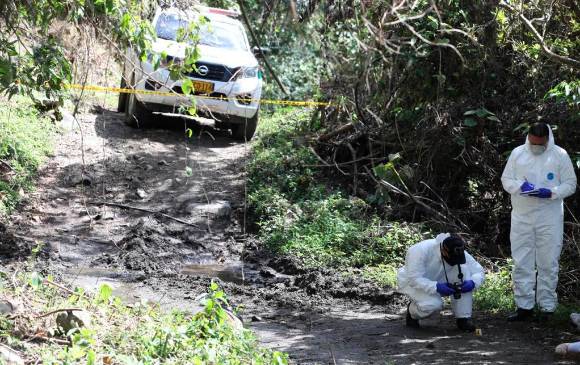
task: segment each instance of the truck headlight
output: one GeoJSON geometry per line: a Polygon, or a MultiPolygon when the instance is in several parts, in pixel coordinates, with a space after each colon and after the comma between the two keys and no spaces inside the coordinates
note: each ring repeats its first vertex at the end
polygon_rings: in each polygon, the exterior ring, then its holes
{"type": "Polygon", "coordinates": [[[243,67],[234,69],[234,74],[231,80],[232,81],[239,80],[237,79],[252,78],[259,78],[261,73],[259,67],[257,66],[255,67],[243,67]]]}
{"type": "Polygon", "coordinates": [[[243,74],[242,78],[256,78],[258,77],[259,69],[258,67],[250,67],[246,68],[242,68],[243,74]]]}

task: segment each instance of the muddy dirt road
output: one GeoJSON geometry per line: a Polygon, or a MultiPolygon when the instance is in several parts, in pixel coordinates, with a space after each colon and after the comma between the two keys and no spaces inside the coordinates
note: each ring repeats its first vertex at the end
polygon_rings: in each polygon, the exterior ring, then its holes
{"type": "Polygon", "coordinates": [[[458,333],[448,313],[438,326],[419,331],[408,330],[404,325],[405,298],[388,289],[378,288],[359,279],[345,278],[329,272],[303,272],[284,260],[272,258],[259,251],[252,235],[244,235],[244,164],[250,148],[233,142],[225,133],[207,126],[193,127],[193,138],[186,138],[184,120],[176,118],[159,117],[160,128],[137,130],[125,126],[119,113],[100,109],[79,117],[80,126],[64,123],[66,131],[60,136],[55,154],[41,171],[38,190],[26,198],[22,208],[12,217],[9,229],[23,241],[44,243],[43,257],[49,270],[68,283],[93,288],[104,282],[109,283],[118,295],[129,301],[148,299],[164,306],[188,310],[197,307],[196,297],[205,292],[212,277],[220,281],[234,305],[242,305],[244,322],[255,331],[263,344],[289,353],[294,364],[541,364],[559,363],[552,354],[555,345],[571,338],[572,334],[560,333],[533,325],[507,326],[502,317],[478,313],[483,336],[458,333]]]}

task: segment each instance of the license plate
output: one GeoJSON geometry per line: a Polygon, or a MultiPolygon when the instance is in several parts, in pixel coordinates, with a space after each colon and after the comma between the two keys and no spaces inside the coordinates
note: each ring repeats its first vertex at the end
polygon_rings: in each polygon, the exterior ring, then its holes
{"type": "Polygon", "coordinates": [[[209,94],[213,92],[214,88],[214,84],[209,82],[195,81],[193,81],[194,90],[194,94],[209,94]]]}

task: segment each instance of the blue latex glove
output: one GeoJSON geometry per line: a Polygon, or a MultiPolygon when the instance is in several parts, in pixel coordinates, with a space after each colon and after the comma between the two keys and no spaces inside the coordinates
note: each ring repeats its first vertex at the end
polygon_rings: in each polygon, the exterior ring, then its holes
{"type": "Polygon", "coordinates": [[[532,196],[540,198],[544,198],[544,199],[553,197],[552,196],[552,193],[550,189],[546,188],[540,188],[538,192],[539,193],[534,193],[529,195],[532,196]]]}
{"type": "Polygon", "coordinates": [[[455,290],[450,286],[446,283],[437,283],[436,288],[437,286],[437,292],[442,296],[449,296],[455,293],[455,290]]]}
{"type": "Polygon", "coordinates": [[[475,284],[474,281],[470,280],[465,280],[467,281],[464,281],[461,287],[461,291],[462,293],[466,293],[470,292],[475,288],[475,284]]]}
{"type": "Polygon", "coordinates": [[[535,189],[535,187],[534,185],[530,183],[526,180],[521,186],[520,188],[521,192],[526,192],[531,191],[535,189]]]}

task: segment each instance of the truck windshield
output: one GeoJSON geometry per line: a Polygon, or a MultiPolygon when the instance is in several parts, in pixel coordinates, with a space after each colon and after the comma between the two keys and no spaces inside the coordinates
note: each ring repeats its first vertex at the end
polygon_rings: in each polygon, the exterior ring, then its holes
{"type": "MultiPolygon", "coordinates": [[[[247,44],[241,27],[237,25],[214,20],[208,22],[201,26],[199,30],[200,44],[218,48],[233,50],[248,50],[247,44]]],[[[187,29],[190,23],[177,15],[178,14],[162,13],[159,17],[155,26],[157,37],[168,40],[176,40],[178,35],[179,29],[187,29]]]]}

